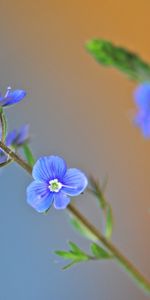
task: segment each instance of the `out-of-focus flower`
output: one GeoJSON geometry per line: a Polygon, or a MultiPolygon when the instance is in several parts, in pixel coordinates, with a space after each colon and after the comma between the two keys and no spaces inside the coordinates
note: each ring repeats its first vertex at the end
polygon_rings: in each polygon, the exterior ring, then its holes
{"type": "Polygon", "coordinates": [[[25,126],[24,124],[21,128],[17,129],[14,130],[7,134],[6,139],[6,145],[9,146],[11,145],[15,147],[20,146],[29,140],[29,126],[27,123],[25,126]]]}
{"type": "Polygon", "coordinates": [[[146,138],[150,138],[150,83],[144,83],[140,85],[139,85],[135,91],[134,94],[135,103],[138,109],[136,117],[134,118],[134,122],[136,126],[140,128],[144,137],[146,138]]]}
{"type": "Polygon", "coordinates": [[[46,156],[48,157],[43,157],[38,160],[34,165],[32,174],[34,179],[34,181],[28,186],[27,191],[27,201],[35,210],[39,212],[43,212],[49,209],[53,202],[56,209],[65,209],[69,203],[71,199],[67,196],[76,196],[84,191],[88,183],[86,176],[80,170],[73,168],[68,169],[65,160],[58,156],[46,156]]]}
{"type": "MultiPolygon", "coordinates": [[[[5,142],[6,146],[11,147],[9,148],[14,148],[14,149],[20,146],[21,146],[29,140],[29,125],[27,124],[18,129],[16,129],[8,133],[6,137],[5,142]]],[[[9,158],[9,156],[5,154],[3,150],[1,148],[0,151],[0,163],[2,163],[6,162],[9,158]]],[[[2,134],[3,133],[0,133],[0,139],[2,134]]]]}
{"type": "Polygon", "coordinates": [[[12,91],[11,87],[8,87],[4,96],[3,97],[0,93],[0,107],[4,107],[9,106],[15,104],[19,102],[26,96],[26,92],[23,90],[16,90],[12,91]]]}

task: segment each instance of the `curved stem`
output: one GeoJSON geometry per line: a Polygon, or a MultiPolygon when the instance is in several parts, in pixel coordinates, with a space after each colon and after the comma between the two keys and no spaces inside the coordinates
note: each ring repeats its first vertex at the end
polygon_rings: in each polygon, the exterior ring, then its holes
{"type": "Polygon", "coordinates": [[[1,139],[4,144],[5,140],[5,139],[7,131],[7,121],[5,115],[4,115],[2,107],[0,109],[0,118],[1,126],[2,130],[1,139]]]}
{"type": "Polygon", "coordinates": [[[4,150],[4,152],[8,154],[10,158],[11,158],[24,169],[30,174],[32,174],[32,167],[21,158],[9,148],[1,141],[0,142],[0,148],[4,150]]]}
{"type": "MultiPolygon", "coordinates": [[[[73,215],[96,237],[98,241],[102,243],[104,247],[106,247],[113,255],[116,260],[130,276],[138,285],[142,289],[149,294],[150,294],[150,283],[140,272],[120,251],[108,240],[98,231],[96,227],[87,220],[80,212],[80,211],[71,204],[69,204],[67,208],[68,208],[69,212],[73,215]]],[[[21,158],[10,149],[1,141],[0,142],[0,148],[1,148],[18,164],[23,168],[30,174],[32,174],[32,167],[29,165],[21,158]]]]}

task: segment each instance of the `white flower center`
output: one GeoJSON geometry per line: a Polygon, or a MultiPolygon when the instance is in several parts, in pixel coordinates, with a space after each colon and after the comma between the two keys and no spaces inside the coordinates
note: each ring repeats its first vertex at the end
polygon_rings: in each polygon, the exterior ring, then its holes
{"type": "Polygon", "coordinates": [[[62,187],[62,183],[59,182],[58,179],[54,179],[49,181],[49,186],[48,186],[51,192],[59,192],[59,191],[62,187]]]}

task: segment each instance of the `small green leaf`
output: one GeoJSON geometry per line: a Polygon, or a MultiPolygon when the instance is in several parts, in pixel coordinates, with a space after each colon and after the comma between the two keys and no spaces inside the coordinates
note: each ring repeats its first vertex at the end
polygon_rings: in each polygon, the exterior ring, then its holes
{"type": "Polygon", "coordinates": [[[79,262],[77,261],[73,261],[63,267],[62,270],[66,270],[70,268],[77,263],[79,262]]]}
{"type": "Polygon", "coordinates": [[[113,217],[111,205],[110,207],[109,204],[106,210],[106,217],[105,230],[105,234],[106,238],[110,239],[112,235],[113,225],[113,217]]]}
{"type": "Polygon", "coordinates": [[[150,80],[150,64],[149,64],[145,62],[136,54],[132,52],[125,48],[116,46],[111,42],[106,40],[98,39],[93,39],[89,41],[88,41],[85,46],[88,52],[95,58],[97,62],[105,66],[113,67],[128,75],[129,78],[135,80],[142,82],[140,81],[146,81],[150,80]]]}
{"type": "Polygon", "coordinates": [[[104,220],[105,225],[104,234],[106,237],[106,238],[110,239],[112,234],[113,228],[113,216],[112,209],[110,205],[106,200],[103,191],[106,186],[107,182],[106,180],[102,187],[101,187],[98,181],[91,177],[90,180],[91,188],[88,190],[94,195],[95,195],[98,200],[103,215],[102,216],[104,220]]]}
{"type": "Polygon", "coordinates": [[[57,250],[53,252],[55,253],[55,254],[62,257],[67,260],[73,260],[77,259],[78,255],[76,253],[59,250],[57,250]]]}
{"type": "Polygon", "coordinates": [[[91,233],[78,219],[72,216],[71,215],[70,222],[72,226],[73,226],[75,230],[88,239],[92,241],[97,241],[97,239],[94,234],[91,233]]]}
{"type": "Polygon", "coordinates": [[[95,243],[91,244],[91,251],[94,256],[98,259],[107,259],[112,258],[112,255],[110,254],[105,250],[101,247],[95,243]]]}
{"type": "Polygon", "coordinates": [[[100,204],[101,209],[105,209],[107,206],[107,202],[105,198],[102,190],[99,183],[96,179],[91,176],[90,179],[91,189],[89,189],[90,192],[96,196],[99,202],[99,206],[100,204]]]}
{"type": "Polygon", "coordinates": [[[70,247],[71,251],[73,251],[75,253],[79,253],[79,254],[84,252],[74,243],[70,241],[68,243],[70,247]]]}
{"type": "Polygon", "coordinates": [[[35,162],[35,159],[30,148],[28,144],[27,143],[22,146],[23,148],[24,154],[26,158],[26,159],[30,166],[33,166],[35,162]]]}
{"type": "Polygon", "coordinates": [[[70,241],[68,243],[70,247],[71,251],[71,253],[77,254],[76,255],[79,261],[80,260],[88,260],[89,258],[88,254],[87,254],[82,250],[74,243],[70,241]]]}

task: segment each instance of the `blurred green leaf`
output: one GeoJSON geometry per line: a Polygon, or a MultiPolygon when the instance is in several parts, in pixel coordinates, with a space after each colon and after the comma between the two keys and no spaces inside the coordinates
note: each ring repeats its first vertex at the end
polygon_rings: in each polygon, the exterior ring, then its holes
{"type": "Polygon", "coordinates": [[[99,183],[95,178],[91,176],[90,178],[90,182],[91,188],[88,190],[97,197],[99,204],[102,209],[105,209],[107,206],[107,202],[105,198],[102,190],[99,183]]]}
{"type": "Polygon", "coordinates": [[[74,259],[78,261],[88,260],[89,259],[89,255],[87,254],[82,250],[74,243],[70,241],[68,242],[70,249],[69,251],[65,251],[59,250],[55,251],[55,255],[56,254],[64,258],[65,259],[74,259]]]}
{"type": "Polygon", "coordinates": [[[73,254],[74,253],[79,254],[79,256],[82,256],[87,258],[88,257],[86,253],[81,250],[76,244],[70,241],[68,243],[73,254]]]}
{"type": "Polygon", "coordinates": [[[107,181],[105,181],[102,187],[102,189],[99,183],[94,177],[90,177],[90,182],[91,188],[89,188],[89,192],[91,192],[96,197],[98,201],[103,214],[103,217],[105,225],[104,234],[106,237],[106,238],[110,239],[112,234],[113,228],[113,216],[112,209],[110,205],[106,200],[103,192],[105,187],[106,187],[107,181]]]}
{"type": "Polygon", "coordinates": [[[113,227],[113,218],[112,209],[110,205],[108,205],[106,211],[106,215],[105,230],[105,234],[106,238],[110,239],[112,235],[113,227]]]}
{"type": "Polygon", "coordinates": [[[28,144],[26,143],[27,144],[23,144],[22,149],[23,147],[24,154],[29,165],[32,166],[35,164],[35,159],[30,148],[28,144]]]}
{"type": "Polygon", "coordinates": [[[66,265],[62,268],[62,270],[66,270],[70,268],[74,265],[78,263],[78,261],[72,261],[72,262],[66,265]]]}
{"type": "Polygon", "coordinates": [[[85,226],[76,218],[72,216],[71,215],[70,222],[72,226],[73,226],[75,230],[88,239],[92,241],[97,241],[97,239],[85,226]]]}
{"type": "Polygon", "coordinates": [[[78,254],[71,252],[61,250],[58,250],[54,251],[55,254],[62,257],[67,260],[71,260],[78,259],[78,254]]]}
{"type": "Polygon", "coordinates": [[[112,255],[110,254],[105,250],[101,247],[95,243],[91,244],[91,251],[94,256],[98,259],[108,259],[112,258],[112,255]]]}
{"type": "Polygon", "coordinates": [[[106,40],[100,39],[93,39],[89,41],[88,41],[85,46],[88,52],[95,58],[97,62],[105,66],[112,67],[113,67],[126,74],[127,74],[130,79],[136,80],[141,82],[144,81],[150,81],[150,64],[148,64],[141,59],[138,55],[132,52],[125,48],[116,46],[111,42],[106,40]]]}
{"type": "Polygon", "coordinates": [[[63,267],[63,270],[70,268],[72,266],[77,263],[87,261],[91,259],[91,256],[90,256],[82,250],[74,243],[70,241],[68,242],[70,249],[71,250],[67,251],[58,250],[54,252],[55,254],[65,259],[66,260],[71,260],[71,262],[67,265],[63,267]]]}

